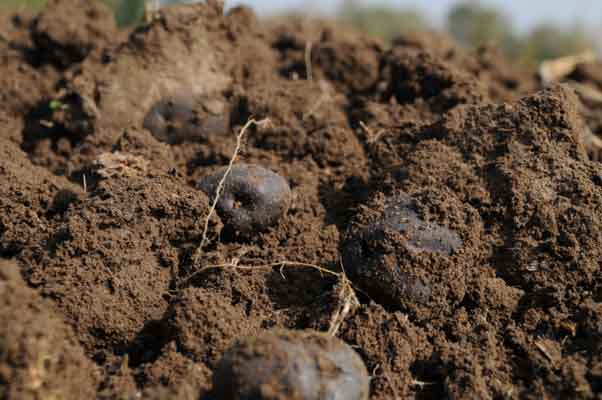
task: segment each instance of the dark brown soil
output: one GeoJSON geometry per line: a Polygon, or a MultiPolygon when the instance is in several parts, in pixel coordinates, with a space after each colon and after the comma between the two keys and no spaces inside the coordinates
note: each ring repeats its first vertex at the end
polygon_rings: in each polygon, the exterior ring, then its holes
{"type": "Polygon", "coordinates": [[[75,399],[90,398],[95,395],[98,378],[98,372],[92,361],[86,357],[71,328],[54,312],[49,301],[43,299],[23,282],[17,266],[13,261],[0,261],[0,316],[4,322],[0,330],[0,397],[8,399],[37,399],[48,398],[75,399]]]}
{"type": "MultiPolygon", "coordinates": [[[[214,399],[213,376],[227,348],[277,330],[332,332],[360,355],[370,375],[370,399],[417,398],[602,398],[602,178],[595,135],[602,135],[602,81],[599,64],[579,65],[567,79],[572,83],[541,87],[534,74],[509,64],[491,47],[467,52],[439,33],[404,35],[389,49],[379,41],[330,22],[295,19],[259,22],[251,10],[240,8],[225,13],[215,4],[165,8],[153,21],[130,32],[118,32],[105,9],[79,0],[55,0],[41,15],[1,17],[0,38],[0,220],[0,294],[0,314],[7,327],[0,329],[0,398],[214,399]],[[238,134],[249,119],[270,119],[245,131],[235,165],[257,165],[284,177],[291,191],[282,215],[271,210],[269,223],[240,235],[228,227],[232,221],[219,206],[208,220],[213,198],[199,189],[199,181],[224,171],[236,147],[238,134]],[[359,301],[356,305],[347,281],[327,271],[346,274],[359,301]],[[338,315],[343,321],[332,329],[338,315]]],[[[230,207],[257,207],[265,203],[235,195],[230,207]]],[[[262,189],[239,183],[246,194],[262,189]]]]}

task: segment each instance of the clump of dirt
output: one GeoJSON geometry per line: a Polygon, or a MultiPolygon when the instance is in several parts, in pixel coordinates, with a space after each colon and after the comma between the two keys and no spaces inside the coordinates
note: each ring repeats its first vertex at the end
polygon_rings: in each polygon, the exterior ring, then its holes
{"type": "Polygon", "coordinates": [[[4,398],[34,399],[47,398],[78,399],[95,397],[98,375],[94,365],[84,354],[71,329],[55,314],[49,301],[41,299],[36,291],[26,286],[21,277],[16,263],[8,261],[0,261],[0,315],[5,322],[0,329],[0,396],[4,398]]]}
{"type": "MultiPolygon", "coordinates": [[[[460,398],[599,397],[602,392],[601,324],[602,282],[600,278],[602,179],[595,157],[600,82],[594,64],[578,66],[570,76],[571,86],[540,87],[534,73],[510,65],[488,46],[469,52],[438,33],[403,35],[388,49],[379,41],[328,21],[289,19],[261,23],[248,7],[223,11],[218,1],[162,9],[152,21],[126,33],[117,31],[103,10],[77,0],[57,0],[39,16],[15,16],[0,28],[1,100],[6,106],[0,113],[0,258],[14,258],[24,283],[0,284],[24,294],[0,307],[20,328],[27,317],[56,326],[31,340],[51,337],[55,346],[81,368],[50,369],[58,378],[34,395],[49,397],[58,390],[94,398],[210,398],[218,361],[232,344],[276,329],[324,331],[338,336],[357,351],[372,376],[369,398],[460,398]],[[202,192],[198,184],[224,172],[241,140],[233,167],[252,165],[278,175],[291,186],[286,205],[270,223],[234,235],[222,207],[210,212],[216,184],[202,192]],[[241,130],[251,118],[262,123],[241,130]]],[[[0,379],[14,389],[28,366],[11,366],[0,379]]],[[[240,187],[258,188],[239,173],[240,187]]]]}
{"type": "MultiPolygon", "coordinates": [[[[99,154],[110,150],[116,139],[128,128],[143,129],[144,117],[161,98],[188,93],[197,96],[212,95],[226,89],[231,78],[222,71],[226,68],[226,51],[209,51],[209,44],[220,42],[214,33],[219,7],[193,6],[185,12],[176,12],[168,10],[148,26],[141,27],[133,31],[125,42],[118,46],[103,46],[102,57],[87,57],[75,68],[69,71],[67,79],[59,81],[54,96],[43,103],[28,116],[24,145],[35,163],[49,167],[59,174],[70,175],[92,160],[99,154]],[[52,165],[37,156],[39,146],[45,146],[49,135],[50,147],[55,154],[52,165]],[[195,31],[188,29],[177,29],[177,25],[195,27],[195,31]],[[61,142],[68,142],[68,146],[57,146],[61,142]],[[195,78],[204,75],[204,80],[195,78]],[[139,71],[132,76],[132,70],[139,71]]],[[[100,27],[95,27],[101,32],[106,32],[100,27]]]]}
{"type": "MultiPolygon", "coordinates": [[[[406,312],[414,323],[425,328],[446,331],[445,339],[437,339],[438,358],[434,363],[446,377],[440,390],[461,397],[481,397],[490,393],[503,394],[507,389],[499,383],[514,378],[504,375],[502,365],[512,365],[510,374],[516,374],[524,364],[546,373],[530,377],[528,386],[518,390],[532,390],[544,397],[550,385],[558,385],[554,389],[575,395],[570,386],[565,386],[566,377],[556,364],[562,357],[575,351],[575,343],[580,341],[574,318],[582,303],[595,293],[577,288],[598,288],[596,261],[600,249],[591,238],[598,231],[593,216],[602,198],[594,178],[597,166],[588,160],[581,138],[584,125],[578,115],[577,99],[568,89],[556,87],[525,98],[516,103],[465,107],[449,113],[438,123],[424,131],[402,155],[406,162],[394,167],[388,176],[374,190],[385,193],[400,189],[419,198],[414,204],[422,218],[453,228],[467,246],[478,243],[470,252],[458,251],[459,258],[451,254],[432,258],[420,271],[448,271],[448,265],[463,269],[462,278],[443,280],[449,285],[465,285],[465,292],[453,302],[434,290],[429,291],[428,301],[441,300],[451,314],[445,318],[445,310],[437,315],[425,314],[427,318],[421,323],[419,307],[423,302],[421,296],[407,297],[411,304],[393,305],[394,309],[406,312]],[[454,154],[452,166],[434,162],[420,151],[423,145],[430,147],[429,153],[454,154]],[[471,338],[481,329],[497,331],[500,337],[489,337],[490,345],[470,345],[471,338]],[[493,365],[490,375],[481,369],[484,365],[493,365]],[[494,298],[505,299],[502,303],[490,304],[494,298]]],[[[398,266],[401,282],[405,276],[416,276],[412,269],[422,264],[417,261],[409,261],[412,267],[398,266]]],[[[392,243],[405,249],[412,240],[406,236],[391,236],[392,243]]],[[[389,251],[382,251],[384,263],[372,271],[387,271],[389,251]]],[[[428,306],[428,312],[438,311],[438,307],[428,306]]],[[[421,275],[420,283],[428,282],[428,277],[421,275]]],[[[383,246],[390,242],[386,239],[376,245],[383,246]]],[[[366,251],[378,250],[369,244],[366,251]]]]}
{"type": "Polygon", "coordinates": [[[311,161],[321,168],[346,169],[359,167],[364,160],[363,149],[348,124],[344,108],[346,99],[325,81],[315,84],[304,81],[290,81],[279,79],[277,85],[258,85],[247,89],[236,100],[237,105],[235,117],[241,124],[251,116],[258,118],[269,118],[270,124],[249,136],[248,143],[259,149],[265,150],[288,161],[295,160],[311,161]]]}
{"type": "MultiPolygon", "coordinates": [[[[55,222],[39,243],[33,243],[24,253],[31,263],[24,271],[29,283],[36,286],[43,295],[56,299],[56,305],[76,326],[78,337],[87,350],[104,358],[106,352],[119,354],[139,351],[136,342],[139,335],[146,336],[144,329],[152,326],[151,322],[162,318],[168,304],[165,297],[181,266],[190,255],[202,234],[209,207],[208,199],[202,192],[189,188],[174,177],[161,175],[149,176],[150,172],[140,171],[125,166],[118,170],[106,162],[107,156],[98,161],[102,166],[99,173],[109,179],[100,179],[90,192],[75,200],[55,222]]],[[[209,239],[214,239],[222,224],[215,214],[210,221],[209,239]]]]}
{"type": "MultiPolygon", "coordinates": [[[[78,186],[71,183],[62,177],[58,177],[46,170],[32,165],[25,154],[13,143],[2,138],[0,142],[0,172],[2,170],[0,206],[2,210],[0,214],[0,253],[3,257],[10,258],[18,254],[29,244],[33,243],[47,233],[49,224],[64,207],[60,199],[69,193],[75,197],[82,191],[78,186]]],[[[16,127],[11,124],[2,128],[9,137],[14,135],[9,132],[16,127]]]]}
{"type": "Polygon", "coordinates": [[[82,0],[50,0],[46,6],[31,22],[31,36],[34,46],[30,56],[34,65],[50,64],[60,69],[64,69],[81,62],[93,52],[99,57],[102,50],[110,45],[118,34],[114,18],[108,7],[99,2],[89,2],[82,0]]]}
{"type": "Polygon", "coordinates": [[[47,67],[35,68],[26,62],[22,53],[16,48],[9,35],[6,40],[0,37],[0,86],[2,89],[0,92],[0,100],[4,112],[8,113],[13,118],[22,118],[24,114],[46,98],[50,97],[53,92],[53,86],[55,82],[59,77],[59,73],[51,67],[47,67]]]}
{"type": "Polygon", "coordinates": [[[0,140],[4,141],[7,140],[17,145],[21,143],[21,133],[23,129],[23,124],[21,120],[13,117],[4,111],[0,111],[0,140]]]}
{"type": "Polygon", "coordinates": [[[384,44],[377,39],[368,37],[344,25],[338,25],[334,27],[328,22],[298,18],[275,24],[272,30],[272,47],[278,51],[279,57],[279,71],[282,76],[293,80],[306,79],[326,80],[330,81],[340,90],[346,92],[365,92],[372,90],[378,79],[380,58],[384,50],[384,44]]]}
{"type": "Polygon", "coordinates": [[[342,329],[341,338],[358,350],[372,375],[371,379],[372,399],[408,398],[416,395],[415,390],[420,389],[421,394],[425,394],[424,389],[428,393],[433,377],[430,370],[421,365],[420,360],[426,360],[431,359],[433,348],[430,342],[423,340],[425,333],[411,323],[406,315],[400,312],[388,312],[374,302],[363,306],[354,316],[348,319],[342,329]]]}
{"type": "Polygon", "coordinates": [[[189,358],[183,355],[174,342],[170,342],[163,350],[161,355],[155,362],[144,364],[139,370],[136,375],[139,382],[143,382],[145,388],[142,394],[142,398],[149,399],[166,399],[173,398],[185,400],[197,400],[199,397],[199,393],[205,393],[211,388],[211,370],[202,363],[195,362],[189,358]]]}
{"type": "Polygon", "coordinates": [[[556,63],[560,63],[564,64],[566,74],[556,77],[572,87],[576,92],[581,102],[580,107],[580,111],[587,123],[589,129],[585,130],[583,134],[583,140],[587,150],[591,158],[598,161],[602,161],[602,76],[599,70],[601,63],[598,61],[584,62],[578,62],[569,58],[557,60],[556,63]]]}
{"type": "Polygon", "coordinates": [[[452,64],[476,77],[487,86],[489,96],[497,101],[507,101],[515,99],[537,88],[537,81],[535,73],[523,67],[509,63],[503,56],[499,50],[490,45],[483,45],[472,51],[468,51],[457,44],[448,35],[437,32],[409,32],[401,35],[393,41],[395,47],[415,48],[419,50],[424,50],[452,64]]]}
{"type": "Polygon", "coordinates": [[[171,303],[168,320],[179,350],[186,356],[198,361],[202,361],[210,367],[214,367],[224,351],[237,338],[252,336],[259,328],[256,321],[247,319],[244,304],[232,305],[230,300],[224,296],[207,289],[199,288],[190,288],[183,291],[179,298],[171,303]]]}

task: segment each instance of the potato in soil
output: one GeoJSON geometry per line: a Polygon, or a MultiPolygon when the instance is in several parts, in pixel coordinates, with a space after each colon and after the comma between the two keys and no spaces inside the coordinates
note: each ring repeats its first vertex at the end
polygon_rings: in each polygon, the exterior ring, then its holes
{"type": "Polygon", "coordinates": [[[200,141],[207,135],[225,135],[229,129],[229,116],[226,109],[226,103],[217,98],[210,97],[203,99],[195,99],[190,93],[171,96],[166,96],[153,105],[144,118],[143,127],[151,132],[158,141],[173,144],[187,142],[200,141]]]}
{"type": "Polygon", "coordinates": [[[309,331],[275,331],[266,333],[258,337],[242,338],[227,351],[214,372],[213,385],[213,395],[224,400],[263,399],[318,400],[364,400],[368,398],[369,388],[369,376],[363,362],[353,349],[338,339],[321,333],[309,331]]]}
{"type": "Polygon", "coordinates": [[[374,208],[366,207],[363,213],[358,214],[352,222],[342,245],[343,262],[350,279],[370,297],[388,308],[410,310],[427,306],[430,310],[438,302],[461,298],[464,292],[464,288],[451,286],[450,282],[462,282],[463,269],[450,258],[462,249],[463,243],[458,233],[433,221],[426,221],[417,213],[414,199],[404,192],[398,191],[390,195],[378,194],[371,204],[374,208]]]}
{"type": "MultiPolygon", "coordinates": [[[[226,226],[241,234],[248,234],[256,230],[264,230],[274,224],[287,212],[291,199],[291,191],[288,183],[283,177],[265,168],[256,165],[238,164],[233,166],[225,180],[217,205],[217,212],[223,220],[226,226]]],[[[228,168],[225,167],[200,181],[198,185],[213,201],[218,187],[228,168]]]]}

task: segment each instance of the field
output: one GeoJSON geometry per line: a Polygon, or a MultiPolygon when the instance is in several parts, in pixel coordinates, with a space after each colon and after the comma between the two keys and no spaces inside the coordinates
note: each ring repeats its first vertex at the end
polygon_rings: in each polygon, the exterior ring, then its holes
{"type": "Polygon", "coordinates": [[[0,399],[455,399],[602,398],[602,140],[602,64],[585,55],[580,62],[564,60],[542,79],[536,72],[509,63],[491,46],[468,51],[439,33],[403,34],[390,45],[329,21],[288,18],[261,22],[249,8],[236,8],[224,14],[218,2],[165,8],[129,32],[117,29],[111,12],[99,3],[79,0],[53,0],[39,15],[0,15],[0,321],[0,399]]]}

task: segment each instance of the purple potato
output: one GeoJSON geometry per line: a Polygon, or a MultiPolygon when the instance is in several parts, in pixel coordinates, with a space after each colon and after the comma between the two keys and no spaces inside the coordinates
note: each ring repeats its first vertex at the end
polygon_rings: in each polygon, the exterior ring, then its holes
{"type": "Polygon", "coordinates": [[[342,247],[343,262],[351,279],[373,299],[381,304],[394,307],[409,303],[427,304],[432,294],[431,285],[431,273],[423,269],[418,260],[432,254],[439,256],[452,256],[464,245],[457,233],[436,223],[423,221],[412,207],[412,199],[404,193],[385,199],[384,208],[380,215],[367,224],[353,225],[347,234],[342,247]]]}
{"type": "MultiPolygon", "coordinates": [[[[280,218],[288,211],[291,199],[291,191],[288,183],[283,177],[265,168],[255,165],[239,164],[234,166],[229,173],[217,204],[217,212],[224,222],[225,226],[230,227],[240,234],[248,234],[255,230],[261,231],[277,223],[280,218]]],[[[198,185],[213,201],[217,187],[226,172],[226,166],[213,174],[202,179],[198,185]]]]}
{"type": "MultiPolygon", "coordinates": [[[[166,97],[156,103],[147,114],[143,123],[143,127],[151,132],[156,139],[162,142],[173,144],[179,144],[185,142],[197,141],[210,134],[225,134],[229,129],[229,117],[218,114],[214,115],[210,113],[197,111],[194,101],[191,96],[176,96],[174,97],[166,97]]],[[[208,105],[213,103],[207,101],[208,105]]]]}
{"type": "Polygon", "coordinates": [[[213,395],[217,398],[225,400],[256,400],[279,399],[304,400],[364,400],[368,398],[369,390],[369,375],[359,355],[345,343],[336,338],[315,332],[274,331],[258,337],[240,340],[227,350],[214,372],[213,379],[213,395]]]}

